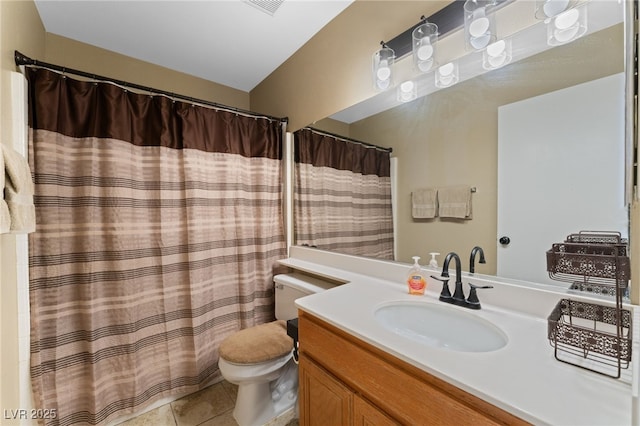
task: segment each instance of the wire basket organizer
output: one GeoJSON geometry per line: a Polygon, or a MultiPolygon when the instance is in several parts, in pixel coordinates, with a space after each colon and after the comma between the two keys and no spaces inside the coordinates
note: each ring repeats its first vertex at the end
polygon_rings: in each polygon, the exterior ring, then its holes
{"type": "Polygon", "coordinates": [[[631,358],[631,312],[622,308],[622,296],[628,285],[630,277],[630,263],[627,253],[626,241],[616,233],[587,232],[583,231],[578,234],[570,234],[563,243],[553,244],[551,249],[547,251],[547,269],[552,279],[571,283],[571,287],[590,292],[612,296],[615,298],[615,307],[566,299],[562,299],[548,317],[548,338],[554,350],[554,356],[558,360],[616,378],[620,377],[622,369],[628,368],[631,358]]]}
{"type": "Polygon", "coordinates": [[[565,362],[600,373],[619,378],[622,369],[628,368],[631,358],[631,316],[629,311],[595,304],[562,299],[556,306],[548,318],[548,338],[554,350],[554,356],[560,361],[565,362]],[[587,363],[583,360],[596,361],[587,363]],[[564,358],[563,353],[570,355],[564,358]],[[606,368],[598,368],[603,364],[606,368]]]}

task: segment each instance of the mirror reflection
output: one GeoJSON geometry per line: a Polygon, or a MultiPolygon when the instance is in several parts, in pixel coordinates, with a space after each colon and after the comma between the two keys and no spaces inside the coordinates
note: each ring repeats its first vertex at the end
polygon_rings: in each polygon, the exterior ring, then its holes
{"type": "MultiPolygon", "coordinates": [[[[430,253],[441,253],[436,257],[440,266],[447,252],[455,251],[465,260],[474,246],[482,246],[487,264],[476,264],[474,272],[539,283],[560,284],[549,279],[546,269],[545,253],[554,243],[563,241],[567,235],[584,230],[620,232],[624,239],[628,237],[628,215],[624,200],[624,34],[621,9],[618,4],[617,21],[568,44],[557,46],[518,60],[514,41],[514,61],[510,64],[391,108],[383,106],[373,115],[357,117],[351,109],[312,124],[314,128],[392,150],[390,177],[393,211],[393,259],[410,264],[412,256],[420,256],[423,266],[429,263],[430,253]],[[412,213],[412,194],[430,188],[447,189],[472,187],[470,216],[463,218],[448,217],[416,218],[412,213]],[[501,237],[508,237],[510,244],[500,244],[501,237]]],[[[324,248],[322,244],[314,244],[306,238],[297,242],[324,248]]],[[[389,257],[387,252],[365,254],[374,257],[389,257]]],[[[482,52],[471,57],[482,62],[482,52]]],[[[354,254],[347,248],[338,251],[354,254]]]]}

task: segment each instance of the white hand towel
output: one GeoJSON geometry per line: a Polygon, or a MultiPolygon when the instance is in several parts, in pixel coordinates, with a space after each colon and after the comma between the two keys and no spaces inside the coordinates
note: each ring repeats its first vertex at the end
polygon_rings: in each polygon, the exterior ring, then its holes
{"type": "Polygon", "coordinates": [[[438,209],[437,208],[437,189],[433,188],[422,188],[412,192],[412,217],[416,219],[423,219],[436,217],[438,209]]]}
{"type": "Polygon", "coordinates": [[[0,200],[0,234],[9,232],[11,223],[10,214],[8,207],[4,199],[5,177],[5,172],[3,151],[4,150],[0,149],[0,189],[2,189],[3,196],[0,200]]]}
{"type": "Polygon", "coordinates": [[[3,155],[4,159],[5,177],[4,197],[9,211],[11,220],[10,231],[13,233],[29,233],[35,231],[35,209],[33,201],[34,191],[34,185],[32,179],[31,172],[27,161],[24,157],[7,145],[2,144],[3,155]]]}
{"type": "Polygon", "coordinates": [[[457,186],[442,188],[438,188],[439,216],[445,218],[472,219],[471,187],[469,186],[460,185],[462,186],[457,186]]]}

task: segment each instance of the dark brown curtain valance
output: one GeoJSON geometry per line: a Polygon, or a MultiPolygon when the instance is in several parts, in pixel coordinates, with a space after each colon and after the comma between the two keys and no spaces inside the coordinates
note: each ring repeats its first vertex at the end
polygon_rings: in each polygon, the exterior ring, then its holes
{"type": "Polygon", "coordinates": [[[51,131],[75,138],[95,137],[116,139],[140,146],[162,146],[177,149],[196,149],[201,151],[237,154],[247,157],[261,157],[279,160],[282,156],[281,127],[279,121],[266,118],[248,117],[234,112],[222,111],[178,101],[160,95],[156,96],[131,92],[113,84],[77,80],[46,69],[36,68],[27,68],[26,73],[29,83],[30,108],[29,123],[32,128],[51,131]],[[46,108],[52,104],[61,105],[59,109],[46,108]],[[242,140],[241,144],[230,144],[229,140],[242,140]]]}
{"type": "Polygon", "coordinates": [[[347,170],[365,175],[375,174],[381,177],[390,177],[390,153],[371,147],[316,133],[309,129],[302,129],[295,132],[295,162],[309,164],[318,167],[329,167],[339,170],[347,170]]]}

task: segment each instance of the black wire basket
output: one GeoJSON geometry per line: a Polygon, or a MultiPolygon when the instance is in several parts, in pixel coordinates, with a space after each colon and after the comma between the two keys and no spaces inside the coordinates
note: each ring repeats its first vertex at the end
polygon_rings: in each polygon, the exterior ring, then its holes
{"type": "Polygon", "coordinates": [[[593,231],[583,231],[577,234],[570,234],[563,243],[553,244],[550,250],[546,251],[547,270],[551,279],[572,283],[570,288],[602,295],[613,296],[615,300],[615,306],[564,299],[560,300],[548,318],[548,338],[554,349],[554,356],[560,361],[616,378],[621,377],[621,370],[628,368],[631,358],[631,311],[622,308],[622,299],[630,280],[630,260],[628,256],[627,242],[619,234],[593,231]]]}
{"type": "Polygon", "coordinates": [[[632,324],[630,311],[613,307],[566,299],[562,299],[548,317],[548,338],[551,345],[554,349],[554,355],[558,360],[619,379],[622,369],[627,369],[631,360],[632,334],[632,324]],[[600,368],[599,364],[613,368],[600,368]],[[570,355],[565,358],[562,353],[570,355]]]}

